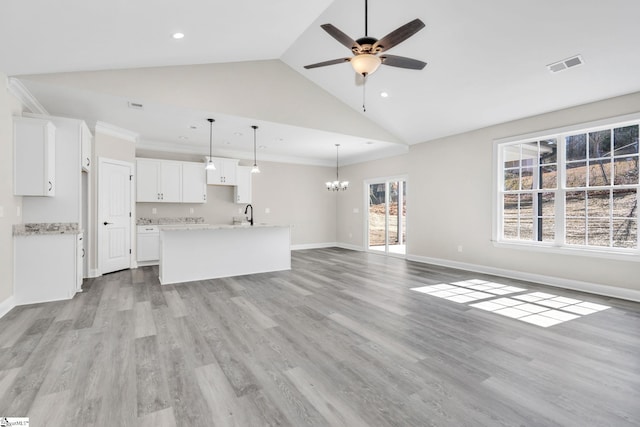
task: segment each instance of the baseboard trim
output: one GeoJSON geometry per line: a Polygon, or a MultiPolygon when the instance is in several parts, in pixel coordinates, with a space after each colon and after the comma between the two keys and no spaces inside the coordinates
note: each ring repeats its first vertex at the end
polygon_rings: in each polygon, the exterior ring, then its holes
{"type": "Polygon", "coordinates": [[[0,303],[0,318],[1,318],[14,308],[16,306],[15,302],[15,298],[12,296],[0,303]]]}
{"type": "Polygon", "coordinates": [[[328,243],[319,243],[305,244],[291,245],[291,250],[295,251],[296,250],[320,249],[335,247],[338,245],[334,242],[330,242],[328,243]]]}
{"type": "Polygon", "coordinates": [[[640,291],[612,286],[555,277],[498,268],[443,259],[426,257],[413,255],[407,255],[408,260],[422,263],[431,264],[468,271],[493,275],[532,282],[555,287],[568,289],[627,300],[636,302],[640,302],[640,291]]]}
{"type": "Polygon", "coordinates": [[[100,277],[101,275],[99,270],[97,269],[92,269],[88,271],[88,277],[86,278],[93,278],[100,277]]]}
{"type": "Polygon", "coordinates": [[[359,246],[347,244],[345,243],[337,243],[333,246],[336,247],[343,249],[358,251],[364,251],[364,248],[359,246]]]}

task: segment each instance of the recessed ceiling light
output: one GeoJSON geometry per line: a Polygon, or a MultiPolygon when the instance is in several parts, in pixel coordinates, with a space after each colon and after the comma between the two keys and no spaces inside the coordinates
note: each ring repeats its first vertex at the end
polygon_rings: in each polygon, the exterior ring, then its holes
{"type": "Polygon", "coordinates": [[[388,93],[383,91],[383,92],[380,93],[380,95],[382,98],[386,98],[390,95],[388,93]]]}
{"type": "Polygon", "coordinates": [[[365,144],[367,145],[371,145],[375,143],[372,141],[366,141],[365,144]]]}
{"type": "Polygon", "coordinates": [[[240,132],[234,132],[234,135],[237,136],[241,136],[244,135],[240,132]]]}
{"type": "Polygon", "coordinates": [[[175,39],[180,39],[184,38],[185,35],[183,33],[177,32],[172,35],[172,37],[175,39]]]}
{"type": "Polygon", "coordinates": [[[192,130],[196,130],[197,128],[197,126],[195,125],[191,125],[188,127],[192,130]]]}
{"type": "Polygon", "coordinates": [[[268,147],[264,145],[260,145],[260,146],[257,147],[261,149],[265,149],[268,147]]]}
{"type": "Polygon", "coordinates": [[[230,145],[232,143],[230,141],[226,140],[222,142],[226,145],[230,145]]]}
{"type": "Polygon", "coordinates": [[[188,140],[188,137],[184,136],[179,136],[178,139],[183,141],[188,140]]]}

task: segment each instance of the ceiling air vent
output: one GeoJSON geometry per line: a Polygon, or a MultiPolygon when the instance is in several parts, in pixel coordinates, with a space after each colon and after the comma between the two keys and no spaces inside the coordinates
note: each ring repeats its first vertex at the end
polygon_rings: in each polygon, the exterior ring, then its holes
{"type": "Polygon", "coordinates": [[[560,71],[566,70],[566,69],[581,65],[584,63],[581,55],[575,55],[575,56],[547,65],[547,67],[551,73],[556,73],[560,71]]]}
{"type": "Polygon", "coordinates": [[[128,103],[128,107],[132,109],[141,110],[145,109],[144,108],[143,104],[129,101],[128,103]]]}

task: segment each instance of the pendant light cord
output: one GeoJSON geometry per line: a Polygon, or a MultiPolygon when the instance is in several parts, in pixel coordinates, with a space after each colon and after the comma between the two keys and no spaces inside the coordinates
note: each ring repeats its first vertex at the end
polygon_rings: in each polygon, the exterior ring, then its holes
{"type": "Polygon", "coordinates": [[[256,132],[257,126],[251,126],[253,127],[254,139],[254,166],[258,165],[257,164],[256,145],[256,132]]]}
{"type": "Polygon", "coordinates": [[[363,74],[363,96],[362,94],[363,103],[362,108],[363,106],[363,112],[366,112],[366,89],[367,75],[365,74],[363,74]]]}

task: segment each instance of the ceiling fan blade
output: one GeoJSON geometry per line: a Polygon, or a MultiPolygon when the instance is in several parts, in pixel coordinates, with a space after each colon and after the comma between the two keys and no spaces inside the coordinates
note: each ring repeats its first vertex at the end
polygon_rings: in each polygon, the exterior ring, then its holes
{"type": "Polygon", "coordinates": [[[420,19],[416,19],[393,31],[375,43],[372,50],[382,52],[387,50],[397,45],[410,37],[426,26],[420,19]]]}
{"type": "Polygon", "coordinates": [[[337,28],[331,24],[324,24],[320,26],[330,35],[339,42],[352,51],[354,48],[358,48],[361,46],[357,42],[337,28]]]}
{"type": "Polygon", "coordinates": [[[305,69],[310,69],[315,68],[332,65],[338,64],[346,62],[350,62],[351,58],[339,58],[341,59],[336,59],[322,62],[308,65],[304,66],[305,69]]]}
{"type": "Polygon", "coordinates": [[[408,69],[421,70],[427,65],[426,62],[410,58],[400,56],[390,55],[381,55],[382,64],[385,65],[408,69]]]}

